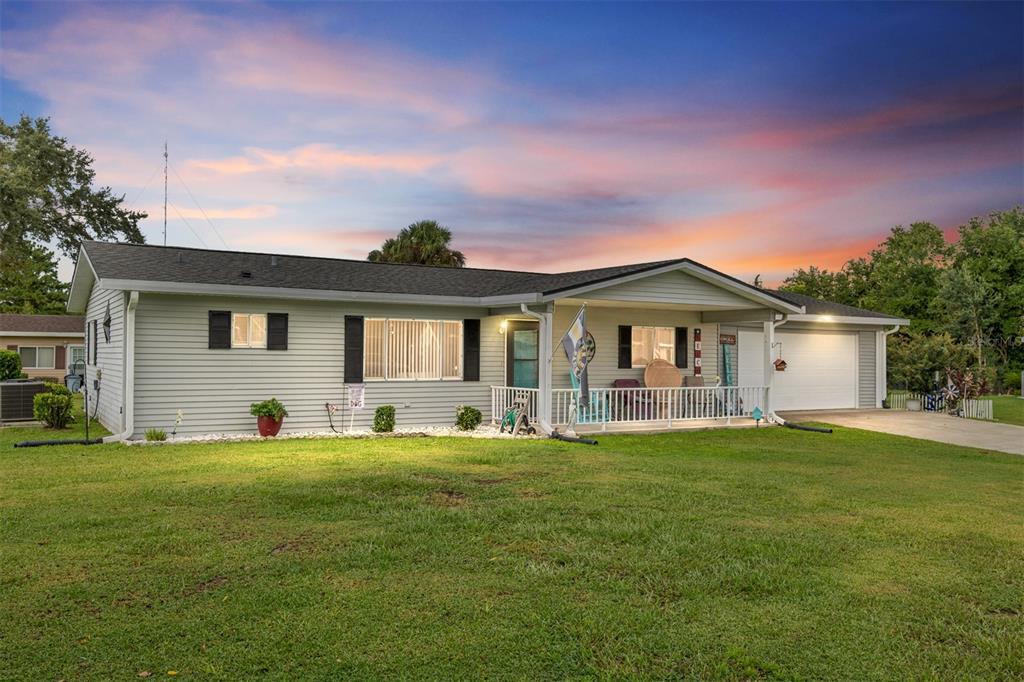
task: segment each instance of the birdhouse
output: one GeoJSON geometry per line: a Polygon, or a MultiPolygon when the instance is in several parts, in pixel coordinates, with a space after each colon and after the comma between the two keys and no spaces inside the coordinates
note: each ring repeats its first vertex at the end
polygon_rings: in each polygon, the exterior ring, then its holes
{"type": "Polygon", "coordinates": [[[787,364],[783,359],[779,358],[773,362],[776,371],[782,372],[786,370],[787,364]]]}

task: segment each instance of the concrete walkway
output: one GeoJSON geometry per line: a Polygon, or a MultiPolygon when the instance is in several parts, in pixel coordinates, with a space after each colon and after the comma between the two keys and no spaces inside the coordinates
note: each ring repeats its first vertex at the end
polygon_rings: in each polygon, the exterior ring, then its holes
{"type": "Polygon", "coordinates": [[[797,422],[819,422],[958,445],[1024,455],[1024,427],[987,421],[964,419],[943,414],[875,409],[871,410],[840,410],[780,412],[780,417],[797,422]]]}

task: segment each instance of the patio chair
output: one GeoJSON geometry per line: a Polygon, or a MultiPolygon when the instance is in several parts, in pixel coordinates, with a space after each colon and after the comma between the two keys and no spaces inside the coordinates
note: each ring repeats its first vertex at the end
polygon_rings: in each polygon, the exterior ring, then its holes
{"type": "MultiPolygon", "coordinates": [[[[607,395],[607,391],[599,391],[591,390],[589,395],[590,401],[590,405],[585,408],[578,405],[576,423],[603,423],[608,421],[609,411],[605,399],[607,395]]],[[[574,372],[569,372],[573,389],[578,393],[580,388],[579,381],[574,372]]]]}
{"type": "MultiPolygon", "coordinates": [[[[663,388],[676,388],[682,385],[682,375],[680,369],[671,363],[661,359],[656,359],[648,364],[644,372],[644,383],[646,387],[654,389],[663,388]]],[[[664,418],[671,413],[669,408],[672,401],[670,395],[655,391],[654,396],[657,406],[658,418],[664,418]]]]}
{"type": "MultiPolygon", "coordinates": [[[[647,392],[641,393],[637,391],[627,391],[620,393],[614,392],[613,408],[617,421],[634,420],[649,420],[653,414],[651,397],[647,392]]],[[[617,379],[613,381],[613,388],[630,389],[641,389],[641,384],[638,379],[617,379]]]]}

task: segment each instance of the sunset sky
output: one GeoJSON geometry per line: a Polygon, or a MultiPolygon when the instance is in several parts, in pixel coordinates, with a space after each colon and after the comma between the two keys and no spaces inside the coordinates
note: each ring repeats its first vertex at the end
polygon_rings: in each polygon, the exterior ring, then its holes
{"type": "Polygon", "coordinates": [[[1024,198],[1024,51],[1022,4],[304,4],[35,4],[1,3],[2,117],[51,116],[54,130],[95,156],[97,179],[151,214],[142,226],[149,242],[161,242],[163,141],[171,148],[168,244],[360,258],[403,225],[431,217],[451,227],[471,266],[551,271],[687,256],[739,276],[777,281],[798,265],[836,266],[874,246],[896,224],[926,219],[950,229],[971,216],[1011,207],[1024,198]]]}

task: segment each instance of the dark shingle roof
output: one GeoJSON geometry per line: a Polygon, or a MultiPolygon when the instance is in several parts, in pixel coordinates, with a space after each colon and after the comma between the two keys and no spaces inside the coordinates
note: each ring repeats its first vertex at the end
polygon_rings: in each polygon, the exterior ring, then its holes
{"type": "MultiPolygon", "coordinates": [[[[475,268],[452,268],[382,263],[343,259],[100,242],[86,242],[83,246],[98,277],[111,279],[360,292],[465,297],[483,297],[536,293],[549,294],[643,272],[674,264],[692,263],[744,286],[750,285],[685,258],[559,273],[547,273],[475,268]]],[[[808,313],[871,317],[890,317],[781,291],[761,290],[766,294],[796,305],[806,305],[808,313]]]]}
{"type": "Polygon", "coordinates": [[[0,336],[4,332],[27,332],[50,333],[84,334],[84,317],[74,315],[41,315],[19,314],[0,314],[0,336]]]}
{"type": "Polygon", "coordinates": [[[806,314],[813,315],[827,315],[853,317],[880,318],[897,320],[902,319],[891,315],[818,299],[801,294],[780,290],[769,290],[774,294],[796,305],[805,306],[806,314]]]}
{"type": "Polygon", "coordinates": [[[303,256],[282,255],[98,242],[87,242],[84,246],[98,277],[116,279],[362,292],[477,297],[555,291],[652,269],[678,261],[661,261],[555,274],[491,269],[434,267],[303,256]]]}

